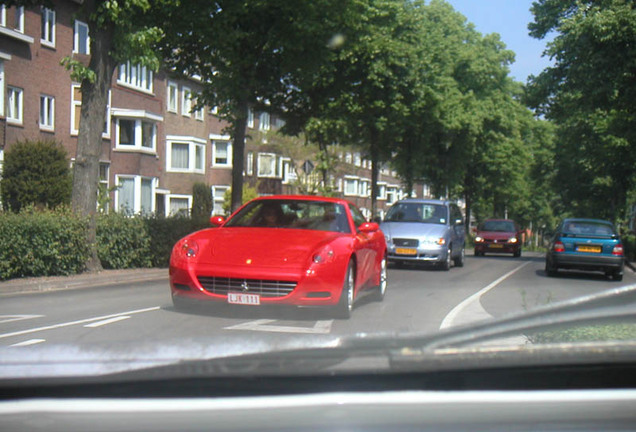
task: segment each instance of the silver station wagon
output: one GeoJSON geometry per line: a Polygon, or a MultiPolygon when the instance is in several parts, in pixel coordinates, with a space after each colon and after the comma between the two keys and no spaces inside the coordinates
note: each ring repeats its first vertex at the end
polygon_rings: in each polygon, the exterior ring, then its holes
{"type": "Polygon", "coordinates": [[[445,270],[449,270],[453,263],[459,267],[463,266],[465,254],[465,231],[463,215],[456,204],[448,201],[416,199],[405,199],[397,202],[390,208],[381,224],[381,229],[384,233],[387,241],[389,262],[398,265],[405,263],[428,263],[436,265],[445,270]]]}

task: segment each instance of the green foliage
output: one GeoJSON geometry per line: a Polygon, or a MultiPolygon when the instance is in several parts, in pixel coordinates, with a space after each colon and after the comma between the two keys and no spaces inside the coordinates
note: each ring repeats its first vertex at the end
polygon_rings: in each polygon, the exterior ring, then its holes
{"type": "Polygon", "coordinates": [[[84,270],[84,264],[88,256],[88,250],[85,239],[85,231],[87,227],[87,221],[82,218],[78,218],[65,208],[61,207],[55,210],[36,211],[32,206],[24,209],[19,213],[12,213],[6,212],[0,213],[0,280],[22,277],[57,275],[68,275],[78,273],[84,270]]]}
{"type": "Polygon", "coordinates": [[[118,213],[100,214],[97,220],[97,248],[100,261],[104,269],[117,269],[150,267],[152,262],[150,256],[151,252],[149,234],[143,220],[139,218],[130,218],[118,213]]]}
{"type": "Polygon", "coordinates": [[[193,219],[205,223],[208,221],[212,213],[213,205],[211,190],[209,186],[204,183],[195,183],[193,186],[193,202],[191,215],[193,219]]]}
{"type": "Polygon", "coordinates": [[[2,179],[0,183],[3,203],[12,211],[17,212],[30,205],[41,207],[53,208],[70,203],[71,187],[71,176],[66,151],[59,145],[51,141],[26,141],[15,143],[6,151],[2,179]]]}
{"type": "Polygon", "coordinates": [[[631,262],[636,262],[636,234],[632,233],[627,233],[629,234],[622,235],[621,238],[623,245],[626,258],[631,262]]]}
{"type": "Polygon", "coordinates": [[[169,263],[170,254],[175,243],[180,239],[190,233],[206,228],[210,228],[209,218],[202,220],[195,220],[194,218],[176,217],[165,218],[161,217],[148,217],[143,219],[145,230],[149,236],[149,257],[152,267],[167,267],[169,263]]]}
{"type": "MultiPolygon", "coordinates": [[[[259,196],[258,195],[257,187],[252,187],[248,185],[244,185],[242,193],[242,202],[245,203],[259,196]]],[[[228,216],[231,212],[230,210],[231,208],[231,189],[228,189],[224,196],[223,209],[228,216]]]]}

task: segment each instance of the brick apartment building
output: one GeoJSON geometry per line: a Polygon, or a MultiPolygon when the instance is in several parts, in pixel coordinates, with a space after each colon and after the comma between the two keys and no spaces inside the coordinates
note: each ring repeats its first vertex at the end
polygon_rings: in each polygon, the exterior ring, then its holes
{"type": "MultiPolygon", "coordinates": [[[[215,214],[221,214],[224,195],[231,185],[232,141],[223,131],[228,126],[216,116],[214,107],[193,111],[194,98],[202,84],[196,79],[173,79],[164,71],[154,72],[129,62],[119,66],[113,78],[104,130],[100,169],[100,181],[110,192],[110,208],[116,211],[169,215],[189,210],[192,204],[192,186],[199,181],[210,185],[215,214]]],[[[54,9],[0,6],[0,170],[5,150],[15,142],[27,140],[52,140],[63,145],[72,161],[76,152],[81,95],[78,85],[59,62],[70,55],[79,60],[87,60],[90,55],[90,31],[87,24],[73,19],[80,2],[70,0],[54,1],[54,9]]],[[[306,177],[301,167],[305,160],[295,160],[268,141],[268,135],[282,122],[266,112],[249,113],[244,173],[246,184],[255,186],[260,194],[298,193],[297,181],[306,177]]],[[[368,215],[370,207],[370,163],[354,150],[338,149],[339,171],[330,181],[341,194],[356,204],[368,215]]],[[[384,169],[380,172],[378,205],[381,215],[391,203],[405,195],[394,172],[384,169]]],[[[415,196],[428,196],[428,188],[418,184],[415,196]]]]}

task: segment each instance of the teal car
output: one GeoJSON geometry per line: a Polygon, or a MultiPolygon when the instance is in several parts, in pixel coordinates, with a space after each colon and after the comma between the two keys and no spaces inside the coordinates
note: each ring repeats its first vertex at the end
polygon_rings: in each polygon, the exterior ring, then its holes
{"type": "Polygon", "coordinates": [[[558,269],[569,269],[589,271],[600,271],[614,280],[621,281],[623,277],[624,261],[624,250],[619,236],[613,224],[607,220],[593,219],[570,218],[562,221],[559,225],[551,241],[546,256],[545,270],[548,276],[556,276],[558,269]]]}

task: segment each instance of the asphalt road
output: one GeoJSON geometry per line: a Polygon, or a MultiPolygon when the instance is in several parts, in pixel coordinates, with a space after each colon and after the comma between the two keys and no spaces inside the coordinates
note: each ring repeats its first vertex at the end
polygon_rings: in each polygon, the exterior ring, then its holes
{"type": "Polygon", "coordinates": [[[0,302],[0,376],[9,375],[25,365],[40,366],[43,361],[59,357],[76,360],[112,357],[114,370],[120,360],[195,358],[202,355],[212,356],[281,348],[300,343],[320,343],[344,336],[371,334],[405,334],[438,331],[443,328],[515,313],[567,299],[636,283],[636,274],[626,267],[623,282],[610,281],[599,273],[562,272],[557,278],[548,278],[543,271],[543,255],[525,253],[520,259],[506,256],[467,257],[464,267],[443,271],[420,267],[390,268],[388,273],[389,285],[383,303],[364,297],[357,302],[351,320],[335,320],[322,310],[266,308],[248,306],[183,312],[175,310],[171,303],[167,279],[142,282],[131,282],[114,286],[96,287],[3,297],[0,302]]]}

